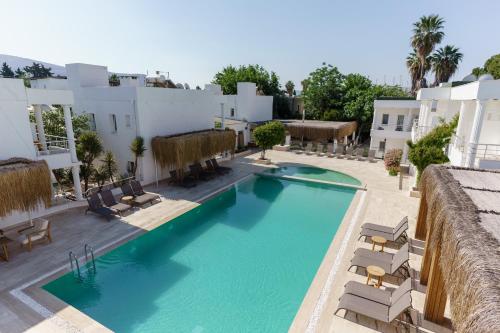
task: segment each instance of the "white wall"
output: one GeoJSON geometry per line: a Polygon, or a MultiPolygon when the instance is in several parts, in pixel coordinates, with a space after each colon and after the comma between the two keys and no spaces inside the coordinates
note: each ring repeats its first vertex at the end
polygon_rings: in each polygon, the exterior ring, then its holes
{"type": "MultiPolygon", "coordinates": [[[[479,143],[490,144],[500,144],[500,101],[496,100],[487,102],[485,106],[485,116],[484,118],[480,136],[479,143]]],[[[473,125],[471,120],[469,128],[473,125]]],[[[468,137],[470,136],[470,128],[468,137]]]]}
{"type": "Polygon", "coordinates": [[[68,83],[68,79],[52,78],[46,78],[42,79],[34,79],[30,80],[31,88],[38,89],[48,89],[61,90],[65,90],[69,89],[68,83]]]}
{"type": "Polygon", "coordinates": [[[23,80],[19,79],[0,78],[0,159],[6,159],[14,157],[22,157],[34,159],[36,155],[27,108],[27,98],[23,80]]]}

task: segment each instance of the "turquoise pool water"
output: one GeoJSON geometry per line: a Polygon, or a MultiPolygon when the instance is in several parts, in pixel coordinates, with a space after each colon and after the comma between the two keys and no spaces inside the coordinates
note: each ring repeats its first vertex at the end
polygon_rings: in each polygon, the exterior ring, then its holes
{"type": "Polygon", "coordinates": [[[85,274],[83,281],[78,281],[71,272],[47,284],[43,288],[116,332],[286,332],[292,321],[355,193],[355,189],[261,177],[251,177],[207,201],[198,207],[159,227],[111,251],[96,259],[97,272],[85,274]]]}
{"type": "Polygon", "coordinates": [[[339,172],[315,167],[305,166],[286,166],[282,167],[269,169],[267,172],[272,174],[281,175],[294,176],[299,177],[313,179],[328,181],[353,185],[361,185],[361,182],[357,179],[346,174],[339,172]]]}

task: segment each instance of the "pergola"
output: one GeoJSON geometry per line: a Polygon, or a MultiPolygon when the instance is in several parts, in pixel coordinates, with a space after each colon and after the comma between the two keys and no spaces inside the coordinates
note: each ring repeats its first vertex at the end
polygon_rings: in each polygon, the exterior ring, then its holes
{"type": "Polygon", "coordinates": [[[426,168],[422,176],[420,185],[422,195],[418,217],[415,238],[426,241],[420,276],[420,283],[427,286],[424,314],[424,319],[439,323],[443,322],[446,303],[450,298],[451,318],[455,329],[459,332],[500,332],[500,172],[433,165],[426,168]]]}
{"type": "Polygon", "coordinates": [[[0,217],[5,217],[13,211],[31,211],[37,209],[42,203],[46,208],[50,206],[52,196],[50,171],[45,160],[35,161],[23,158],[11,158],[0,162],[0,217]]]}
{"type": "Polygon", "coordinates": [[[315,120],[280,120],[285,126],[287,130],[293,138],[303,139],[313,141],[342,141],[346,143],[348,136],[352,135],[352,139],[354,140],[357,127],[357,122],[353,121],[349,122],[323,121],[315,120]]]}

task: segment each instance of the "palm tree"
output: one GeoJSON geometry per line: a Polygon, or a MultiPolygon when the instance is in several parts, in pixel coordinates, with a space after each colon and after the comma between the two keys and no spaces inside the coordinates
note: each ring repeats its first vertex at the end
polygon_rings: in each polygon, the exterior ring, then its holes
{"type": "Polygon", "coordinates": [[[143,156],[146,149],[144,144],[144,140],[141,136],[137,136],[132,142],[130,148],[135,157],[135,160],[133,170],[133,174],[135,178],[138,162],[138,158],[143,156]]]}
{"type": "Polygon", "coordinates": [[[101,161],[102,162],[108,178],[113,182],[114,182],[114,180],[113,176],[117,171],[118,169],[116,160],[112,152],[112,151],[107,150],[104,154],[103,160],[102,158],[101,161]]]}
{"type": "Polygon", "coordinates": [[[463,54],[459,52],[459,48],[455,47],[452,45],[446,45],[446,46],[439,48],[431,57],[432,68],[435,74],[435,80],[434,85],[436,86],[443,82],[447,82],[450,78],[456,71],[459,63],[463,59],[463,54]]]}
{"type": "Polygon", "coordinates": [[[293,95],[294,87],[295,87],[293,82],[290,80],[286,82],[285,87],[287,92],[290,97],[293,95]]]}
{"type": "Polygon", "coordinates": [[[77,154],[78,158],[82,163],[80,167],[80,173],[84,181],[84,191],[87,191],[88,189],[89,180],[92,175],[94,171],[93,163],[96,158],[102,153],[103,149],[102,143],[100,138],[96,133],[91,131],[88,131],[81,134],[78,139],[78,143],[76,147],[77,154]]]}
{"type": "Polygon", "coordinates": [[[441,42],[444,36],[443,28],[444,20],[438,15],[431,15],[427,16],[422,16],[418,21],[414,23],[413,34],[411,41],[411,45],[416,52],[417,57],[420,61],[420,68],[419,81],[423,81],[426,73],[426,65],[425,65],[427,57],[431,54],[437,44],[441,42]]]}
{"type": "MultiPolygon", "coordinates": [[[[420,60],[415,51],[409,54],[406,59],[406,65],[409,71],[411,78],[411,92],[414,96],[418,88],[421,77],[420,76],[421,71],[420,60]]],[[[427,57],[425,63],[424,68],[426,72],[431,68],[431,64],[430,57],[427,57]]]]}

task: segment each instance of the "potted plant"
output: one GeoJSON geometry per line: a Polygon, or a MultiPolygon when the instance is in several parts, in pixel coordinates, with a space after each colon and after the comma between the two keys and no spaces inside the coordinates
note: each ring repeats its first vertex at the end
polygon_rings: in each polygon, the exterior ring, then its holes
{"type": "Polygon", "coordinates": [[[388,170],[390,176],[397,176],[398,173],[400,168],[400,165],[402,157],[402,150],[400,149],[390,149],[385,153],[384,158],[384,162],[386,170],[388,170]]]}

